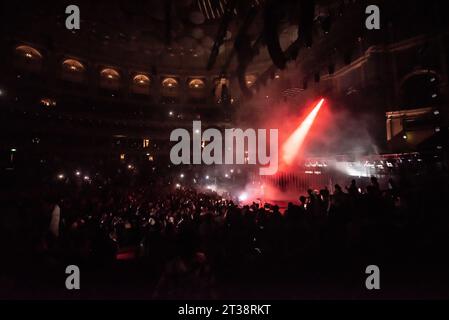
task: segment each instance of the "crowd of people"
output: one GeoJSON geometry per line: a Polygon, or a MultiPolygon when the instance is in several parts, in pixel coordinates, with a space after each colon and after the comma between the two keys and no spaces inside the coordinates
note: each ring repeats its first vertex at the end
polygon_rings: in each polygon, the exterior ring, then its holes
{"type": "Polygon", "coordinates": [[[75,264],[82,269],[82,294],[92,297],[140,297],[160,299],[231,298],[246,297],[295,298],[356,297],[363,296],[365,269],[371,263],[385,269],[391,283],[383,292],[396,296],[419,294],[448,295],[447,291],[426,291],[437,275],[447,277],[442,271],[447,264],[444,249],[447,243],[448,219],[444,204],[448,189],[446,184],[433,177],[433,188],[425,181],[389,180],[389,188],[382,191],[376,178],[372,177],[370,185],[364,190],[360,190],[355,179],[346,186],[335,185],[333,195],[325,188],[319,191],[310,190],[282,210],[278,206],[265,203],[242,204],[212,192],[184,187],[146,185],[141,183],[129,185],[118,184],[112,181],[102,184],[94,183],[79,185],[68,182],[58,186],[56,194],[45,188],[23,193],[7,200],[3,208],[1,238],[3,262],[0,288],[18,296],[61,295],[65,297],[70,293],[64,288],[65,266],[75,264]],[[407,282],[417,269],[429,275],[430,281],[407,282]]]}

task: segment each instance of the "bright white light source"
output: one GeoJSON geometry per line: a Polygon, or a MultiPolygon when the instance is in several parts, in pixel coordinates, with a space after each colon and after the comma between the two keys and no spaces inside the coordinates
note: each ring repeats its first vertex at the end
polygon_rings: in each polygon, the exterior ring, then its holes
{"type": "Polygon", "coordinates": [[[184,178],[184,174],[182,172],[180,175],[180,178],[184,178]]]}
{"type": "Polygon", "coordinates": [[[64,179],[64,175],[63,174],[59,174],[58,177],[58,179],[64,179]]]}
{"type": "Polygon", "coordinates": [[[81,172],[80,171],[76,171],[75,174],[76,176],[80,176],[81,174],[81,172]]]}
{"type": "Polygon", "coordinates": [[[209,176],[207,174],[205,178],[207,180],[209,180],[209,176]]]}
{"type": "Polygon", "coordinates": [[[177,186],[175,187],[179,189],[181,186],[178,182],[175,186],[177,186]]]}
{"type": "Polygon", "coordinates": [[[84,180],[89,180],[90,179],[89,176],[84,176],[84,180]]]}
{"type": "Polygon", "coordinates": [[[240,194],[239,197],[239,201],[246,201],[248,198],[248,194],[245,192],[244,192],[240,194]]]}

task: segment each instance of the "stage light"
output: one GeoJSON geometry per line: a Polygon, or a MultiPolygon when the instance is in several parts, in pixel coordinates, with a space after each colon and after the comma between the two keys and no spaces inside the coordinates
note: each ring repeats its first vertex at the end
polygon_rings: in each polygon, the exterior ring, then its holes
{"type": "Polygon", "coordinates": [[[306,137],[310,129],[311,128],[318,113],[325,100],[321,99],[315,106],[311,112],[307,116],[300,125],[290,136],[283,145],[283,159],[286,165],[290,165],[299,153],[306,137]]]}
{"type": "Polygon", "coordinates": [[[367,162],[365,164],[359,163],[355,163],[353,164],[349,162],[337,162],[335,165],[335,169],[344,174],[349,176],[356,177],[368,177],[370,176],[370,172],[365,168],[373,166],[371,167],[375,167],[367,162]]]}
{"type": "Polygon", "coordinates": [[[403,135],[403,139],[406,140],[407,139],[407,135],[403,135]]]}
{"type": "Polygon", "coordinates": [[[64,180],[64,175],[63,174],[59,174],[58,177],[58,179],[62,180],[63,178],[64,180]]]}
{"type": "Polygon", "coordinates": [[[227,174],[224,175],[226,176],[224,177],[229,178],[229,175],[227,174]]]}
{"type": "Polygon", "coordinates": [[[440,114],[439,110],[435,110],[434,113],[434,115],[439,115],[440,114]]]}
{"type": "Polygon", "coordinates": [[[169,116],[173,116],[173,111],[169,111],[169,116]]]}
{"type": "Polygon", "coordinates": [[[184,178],[184,174],[181,173],[180,176],[180,178],[184,178]]]}
{"type": "Polygon", "coordinates": [[[181,186],[178,182],[175,186],[177,186],[175,187],[179,189],[181,186]]]}
{"type": "Polygon", "coordinates": [[[86,180],[86,181],[90,179],[90,177],[88,176],[84,176],[84,180],[86,180]]]}
{"type": "Polygon", "coordinates": [[[244,192],[240,194],[239,197],[239,201],[246,201],[248,198],[248,194],[245,192],[244,192]]]}
{"type": "Polygon", "coordinates": [[[76,176],[80,176],[81,174],[81,172],[80,171],[76,171],[75,174],[76,176]]]}
{"type": "Polygon", "coordinates": [[[11,152],[16,152],[18,150],[14,148],[13,149],[12,147],[11,152]]]}
{"type": "Polygon", "coordinates": [[[209,180],[209,176],[207,174],[205,177],[206,180],[209,180]]]}
{"type": "Polygon", "coordinates": [[[437,94],[435,92],[433,95],[432,93],[432,98],[436,98],[437,96],[437,94]]]}

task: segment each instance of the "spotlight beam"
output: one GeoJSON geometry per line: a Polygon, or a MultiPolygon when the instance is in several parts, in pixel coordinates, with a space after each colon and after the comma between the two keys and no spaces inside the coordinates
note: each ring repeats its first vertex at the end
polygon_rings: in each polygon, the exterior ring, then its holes
{"type": "Polygon", "coordinates": [[[291,165],[294,160],[299,153],[306,137],[310,129],[311,128],[318,113],[325,100],[323,98],[317,103],[313,109],[307,116],[303,121],[299,127],[295,130],[285,142],[282,148],[284,164],[291,165]]]}

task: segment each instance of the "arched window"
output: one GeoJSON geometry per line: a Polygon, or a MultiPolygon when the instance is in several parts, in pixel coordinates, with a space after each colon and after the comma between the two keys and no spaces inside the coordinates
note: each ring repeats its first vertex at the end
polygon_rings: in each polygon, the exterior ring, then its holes
{"type": "Polygon", "coordinates": [[[178,101],[179,90],[178,89],[179,85],[179,81],[176,79],[172,77],[167,77],[162,80],[161,85],[161,89],[162,101],[164,102],[173,103],[178,101]]]}
{"type": "Polygon", "coordinates": [[[166,78],[162,81],[162,85],[163,87],[168,89],[172,88],[176,88],[178,86],[178,82],[175,78],[169,77],[167,78],[166,78]]]}
{"type": "Polygon", "coordinates": [[[133,83],[138,86],[149,86],[150,84],[150,78],[147,76],[143,74],[136,74],[133,79],[133,83]]]}
{"type": "Polygon", "coordinates": [[[201,79],[191,79],[188,83],[190,89],[203,89],[205,88],[205,84],[203,80],[201,79]]]}
{"type": "Polygon", "coordinates": [[[64,70],[73,73],[81,73],[85,71],[85,67],[84,66],[80,61],[73,59],[67,59],[65,60],[64,60],[62,65],[64,70]]]}
{"type": "Polygon", "coordinates": [[[102,70],[100,74],[103,79],[115,80],[119,80],[120,78],[120,74],[114,69],[110,68],[106,68],[102,70]]]}
{"type": "Polygon", "coordinates": [[[75,59],[67,59],[62,62],[62,79],[67,80],[71,82],[77,82],[82,83],[85,79],[85,66],[79,61],[75,59]]]}
{"type": "Polygon", "coordinates": [[[204,99],[206,94],[205,89],[206,86],[204,80],[197,78],[193,78],[188,81],[189,93],[190,98],[194,100],[199,100],[204,99]]]}
{"type": "Polygon", "coordinates": [[[131,90],[133,93],[141,95],[149,95],[150,93],[150,83],[151,83],[150,79],[147,75],[143,74],[137,74],[132,78],[131,90]]]}
{"type": "Polygon", "coordinates": [[[118,90],[120,86],[120,75],[118,71],[112,68],[105,68],[101,70],[100,75],[100,86],[103,88],[110,90],[118,90]]]}
{"type": "Polygon", "coordinates": [[[16,47],[16,53],[23,57],[30,60],[41,60],[42,58],[42,54],[36,49],[30,46],[25,45],[21,45],[21,46],[16,47]]]}
{"type": "Polygon", "coordinates": [[[43,57],[41,53],[36,49],[30,46],[25,45],[21,45],[15,48],[16,56],[15,62],[16,66],[22,69],[33,72],[39,72],[42,68],[43,57]]]}

